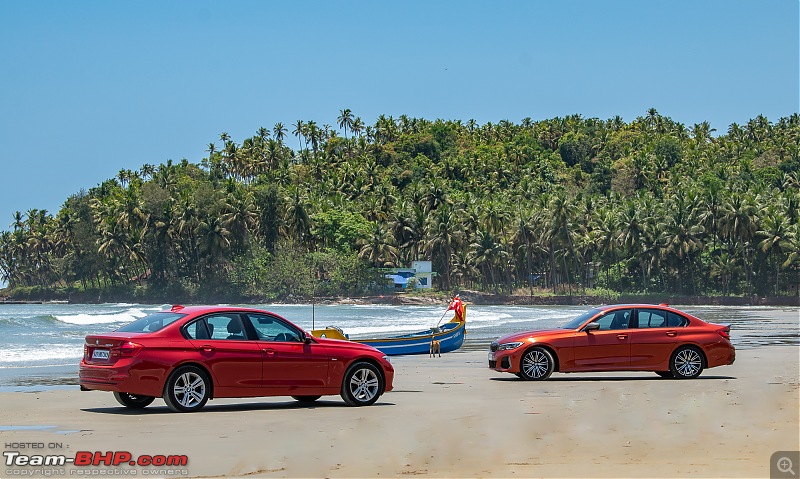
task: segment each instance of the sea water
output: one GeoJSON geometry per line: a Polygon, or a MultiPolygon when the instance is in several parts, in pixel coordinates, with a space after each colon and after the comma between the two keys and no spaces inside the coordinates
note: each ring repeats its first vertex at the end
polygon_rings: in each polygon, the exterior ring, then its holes
{"type": "MultiPolygon", "coordinates": [[[[85,335],[112,331],[136,319],[170,306],[120,303],[94,305],[74,304],[40,304],[20,305],[0,304],[0,390],[42,384],[54,385],[75,384],[75,373],[82,354],[85,335]]],[[[446,312],[446,305],[408,306],[378,305],[301,305],[263,304],[250,306],[271,311],[307,330],[314,328],[321,329],[329,325],[341,328],[353,339],[384,337],[428,329],[452,318],[452,312],[446,312]]],[[[798,323],[800,319],[800,308],[684,306],[679,308],[709,322],[732,325],[731,340],[738,349],[768,345],[799,344],[798,323]]],[[[467,335],[463,350],[487,349],[490,342],[501,336],[523,330],[556,328],[587,310],[590,306],[495,306],[467,305],[467,335]]]]}

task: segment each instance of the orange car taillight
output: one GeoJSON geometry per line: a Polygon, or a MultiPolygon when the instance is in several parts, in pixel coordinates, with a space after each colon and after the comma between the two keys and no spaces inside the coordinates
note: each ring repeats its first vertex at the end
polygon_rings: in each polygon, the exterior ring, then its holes
{"type": "Polygon", "coordinates": [[[141,352],[144,347],[140,344],[128,341],[122,344],[119,350],[119,357],[131,357],[135,356],[141,352]]]}

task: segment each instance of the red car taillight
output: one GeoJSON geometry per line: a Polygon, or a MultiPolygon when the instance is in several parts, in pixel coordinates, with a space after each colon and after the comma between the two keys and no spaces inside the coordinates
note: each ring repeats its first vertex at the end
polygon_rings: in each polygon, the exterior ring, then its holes
{"type": "Polygon", "coordinates": [[[722,329],[717,331],[718,334],[722,337],[729,340],[730,338],[730,334],[729,336],[730,329],[728,328],[724,329],[722,329]]]}
{"type": "Polygon", "coordinates": [[[133,357],[140,353],[144,347],[140,344],[128,341],[124,343],[120,346],[119,353],[119,357],[133,357]]]}
{"type": "Polygon", "coordinates": [[[89,352],[88,345],[86,344],[84,344],[84,349],[83,347],[84,353],[84,358],[88,358],[89,356],[89,352]]]}

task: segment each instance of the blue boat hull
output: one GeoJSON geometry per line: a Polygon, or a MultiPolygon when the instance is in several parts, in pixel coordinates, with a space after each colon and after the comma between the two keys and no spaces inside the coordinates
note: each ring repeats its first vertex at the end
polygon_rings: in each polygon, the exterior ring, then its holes
{"type": "Polygon", "coordinates": [[[372,346],[389,356],[396,355],[423,354],[429,353],[432,340],[438,340],[440,344],[441,353],[451,352],[460,348],[463,344],[465,337],[465,323],[446,323],[439,333],[433,333],[429,330],[391,338],[381,339],[353,339],[352,341],[372,346]],[[451,324],[455,326],[450,327],[451,324]]]}

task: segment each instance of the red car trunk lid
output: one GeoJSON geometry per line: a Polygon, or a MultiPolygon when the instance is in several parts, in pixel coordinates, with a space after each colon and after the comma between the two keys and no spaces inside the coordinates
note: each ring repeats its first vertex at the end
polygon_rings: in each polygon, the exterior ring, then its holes
{"type": "Polygon", "coordinates": [[[90,364],[109,365],[113,364],[122,357],[128,357],[136,355],[142,348],[141,344],[131,340],[131,335],[127,333],[118,336],[112,333],[103,335],[92,335],[86,336],[86,342],[84,346],[84,361],[90,364]]]}

